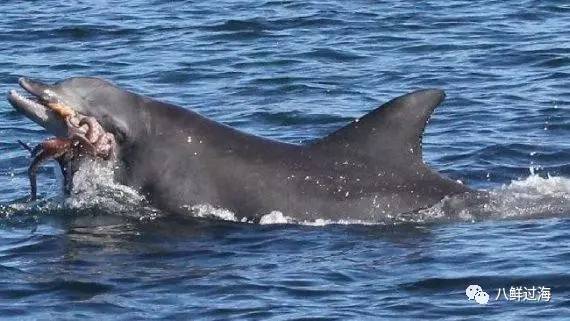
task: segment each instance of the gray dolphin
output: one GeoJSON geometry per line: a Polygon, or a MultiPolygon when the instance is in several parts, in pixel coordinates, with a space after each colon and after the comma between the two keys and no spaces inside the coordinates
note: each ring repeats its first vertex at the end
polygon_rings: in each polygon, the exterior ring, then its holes
{"type": "Polygon", "coordinates": [[[423,163],[422,156],[422,134],[432,112],[444,100],[444,91],[433,89],[416,91],[393,99],[359,119],[325,137],[303,145],[280,142],[245,133],[204,117],[190,110],[127,91],[99,78],[78,77],[64,80],[50,85],[24,78],[20,79],[20,85],[36,99],[26,97],[13,90],[8,95],[9,101],[18,110],[53,134],[60,136],[66,132],[65,124],[41,103],[47,98],[58,100],[81,114],[96,118],[106,130],[114,134],[118,144],[116,178],[118,182],[138,189],[156,207],[172,213],[186,214],[193,205],[207,204],[232,211],[240,218],[244,217],[253,220],[273,211],[278,211],[297,220],[329,219],[333,220],[350,219],[378,221],[404,213],[409,213],[430,207],[446,197],[471,191],[467,186],[439,175],[423,163]]]}

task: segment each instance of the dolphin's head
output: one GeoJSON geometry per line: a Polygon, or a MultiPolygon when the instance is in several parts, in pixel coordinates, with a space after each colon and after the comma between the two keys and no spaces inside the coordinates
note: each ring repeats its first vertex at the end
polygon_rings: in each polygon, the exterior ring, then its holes
{"type": "MultiPolygon", "coordinates": [[[[92,116],[96,121],[94,126],[92,121],[90,128],[100,127],[104,130],[97,130],[98,136],[87,137],[87,131],[82,135],[83,139],[88,140],[91,145],[90,154],[84,152],[89,149],[79,150],[64,154],[58,160],[64,171],[64,187],[67,192],[72,191],[73,177],[84,160],[88,159],[95,155],[104,160],[114,162],[122,155],[121,150],[127,145],[134,142],[133,137],[141,127],[137,120],[143,115],[138,107],[143,98],[126,91],[121,90],[109,82],[98,78],[86,77],[77,77],[63,80],[52,84],[48,84],[26,78],[19,78],[19,84],[26,91],[11,90],[8,95],[8,99],[14,108],[19,111],[57,137],[66,139],[73,144],[73,137],[77,137],[77,131],[82,128],[81,120],[92,116]],[[111,151],[110,154],[98,154],[100,146],[111,146],[102,151],[111,151]],[[101,138],[109,138],[108,133],[112,134],[111,140],[101,138]]],[[[33,154],[35,161],[40,159],[33,154]]]]}
{"type": "Polygon", "coordinates": [[[126,140],[133,128],[129,127],[129,120],[136,116],[137,112],[135,109],[138,104],[138,96],[128,92],[121,90],[111,83],[102,79],[93,77],[73,77],[52,84],[48,84],[26,78],[19,78],[19,85],[30,95],[23,95],[14,90],[9,92],[8,99],[15,108],[56,136],[62,137],[66,135],[67,129],[61,117],[54,112],[53,106],[64,106],[82,115],[94,117],[103,127],[107,131],[115,135],[119,142],[126,140]]]}

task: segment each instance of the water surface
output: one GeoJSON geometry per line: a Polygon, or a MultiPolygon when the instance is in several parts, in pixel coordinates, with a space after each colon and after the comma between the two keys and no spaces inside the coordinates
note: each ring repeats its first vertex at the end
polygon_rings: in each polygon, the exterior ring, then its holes
{"type": "MultiPolygon", "coordinates": [[[[147,319],[180,320],[424,320],[529,319],[566,320],[570,314],[569,234],[570,184],[569,106],[570,52],[570,5],[565,1],[425,1],[419,2],[327,1],[140,1],[98,1],[71,3],[48,0],[5,2],[0,9],[0,93],[15,87],[19,75],[51,81],[78,75],[103,77],[131,90],[186,107],[247,132],[289,142],[300,142],[323,136],[396,96],[420,88],[443,88],[448,99],[436,110],[424,136],[424,159],[436,170],[473,187],[492,191],[495,197],[483,219],[464,211],[451,220],[442,219],[437,205],[411,222],[378,225],[346,224],[322,221],[299,224],[254,224],[231,222],[231,214],[206,207],[204,213],[216,214],[219,218],[169,218],[142,203],[129,189],[111,184],[103,173],[87,175],[82,196],[62,201],[55,163],[41,170],[39,189],[44,200],[32,206],[21,203],[28,193],[27,154],[15,143],[18,138],[35,144],[48,136],[43,130],[13,110],[5,100],[0,101],[0,203],[0,318],[8,320],[66,319],[119,320],[147,319]],[[513,286],[543,286],[551,288],[551,302],[495,300],[498,289],[513,286]],[[466,299],[465,287],[477,283],[491,295],[485,306],[466,299]],[[95,189],[88,178],[104,185],[95,189]]],[[[273,222],[287,222],[278,216],[273,222]]]]}

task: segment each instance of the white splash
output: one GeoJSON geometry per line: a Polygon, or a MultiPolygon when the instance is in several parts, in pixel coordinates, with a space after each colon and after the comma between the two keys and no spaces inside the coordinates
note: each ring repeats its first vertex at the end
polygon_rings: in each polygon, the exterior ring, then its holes
{"type": "Polygon", "coordinates": [[[297,224],[309,226],[318,226],[316,227],[331,225],[386,225],[386,223],[384,222],[376,222],[360,220],[343,219],[337,220],[321,219],[317,219],[313,221],[302,221],[297,224]]]}
{"type": "Polygon", "coordinates": [[[570,214],[570,179],[562,177],[554,177],[549,175],[542,177],[532,172],[530,176],[522,180],[513,181],[508,185],[504,186],[499,190],[493,192],[494,196],[494,201],[489,205],[495,205],[494,211],[500,213],[499,217],[509,218],[510,217],[534,217],[562,215],[566,215],[570,214]]]}
{"type": "Polygon", "coordinates": [[[264,215],[260,218],[259,224],[263,225],[276,224],[289,224],[295,221],[292,218],[285,216],[282,212],[278,211],[272,211],[268,214],[264,215]]]}
{"type": "Polygon", "coordinates": [[[231,211],[227,209],[223,208],[215,207],[209,204],[200,204],[192,206],[182,206],[189,210],[189,214],[194,217],[202,217],[200,218],[208,217],[215,218],[228,221],[232,221],[237,222],[238,220],[235,214],[231,211]]]}
{"type": "Polygon", "coordinates": [[[543,177],[533,173],[528,177],[523,180],[512,181],[508,186],[503,186],[502,190],[505,191],[523,193],[540,197],[549,195],[564,198],[570,197],[570,179],[562,177],[554,177],[550,175],[543,177]]]}
{"type": "Polygon", "coordinates": [[[147,219],[154,219],[160,216],[160,212],[156,209],[146,204],[145,198],[132,188],[119,184],[114,181],[114,164],[108,162],[97,160],[86,160],[80,163],[79,168],[73,177],[73,188],[69,197],[65,199],[64,204],[67,207],[73,209],[82,209],[94,207],[111,213],[138,218],[142,220],[147,219]]]}
{"type": "Polygon", "coordinates": [[[411,221],[420,222],[451,219],[458,219],[464,221],[472,221],[484,219],[537,218],[551,216],[565,216],[570,214],[570,179],[562,177],[554,177],[550,175],[544,177],[537,175],[531,167],[531,175],[525,178],[513,181],[495,190],[490,190],[487,198],[465,200],[460,197],[449,197],[429,208],[421,211],[413,217],[411,221]]]}

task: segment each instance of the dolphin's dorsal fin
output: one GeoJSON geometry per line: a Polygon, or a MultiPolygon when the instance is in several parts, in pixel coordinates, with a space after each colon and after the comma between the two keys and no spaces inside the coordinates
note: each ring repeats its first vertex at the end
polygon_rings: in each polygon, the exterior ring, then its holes
{"type": "Polygon", "coordinates": [[[445,96],[444,91],[433,89],[412,92],[389,101],[368,114],[323,138],[313,143],[313,148],[328,150],[334,149],[336,153],[344,151],[346,157],[357,157],[369,162],[386,162],[405,166],[411,163],[422,162],[422,134],[432,112],[443,100],[445,96]]]}

